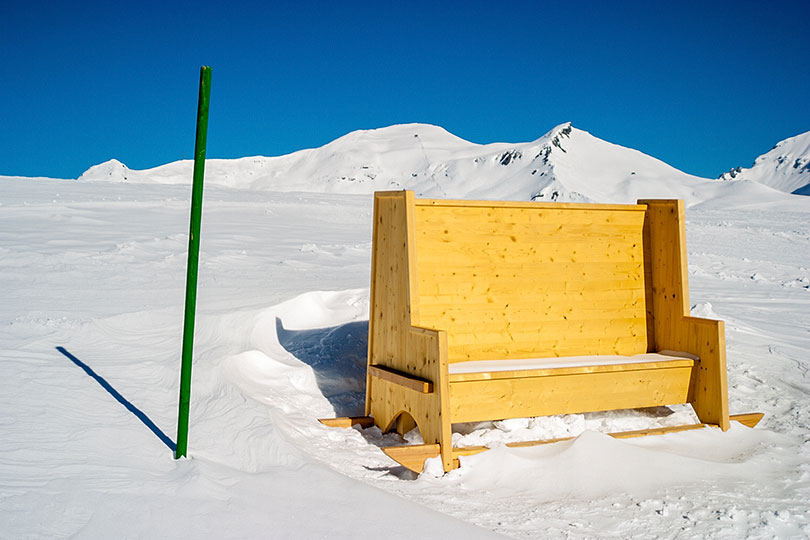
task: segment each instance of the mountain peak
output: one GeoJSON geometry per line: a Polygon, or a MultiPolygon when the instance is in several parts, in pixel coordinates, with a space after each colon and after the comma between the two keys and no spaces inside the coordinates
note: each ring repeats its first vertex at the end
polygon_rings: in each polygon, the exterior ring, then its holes
{"type": "Polygon", "coordinates": [[[554,140],[556,137],[558,145],[561,139],[569,137],[575,129],[570,121],[556,126],[534,141],[534,143],[541,143],[554,140]]]}
{"type": "Polygon", "coordinates": [[[779,142],[768,152],[758,157],[750,168],[736,167],[719,177],[723,180],[748,180],[760,183],[787,193],[803,195],[810,195],[810,131],[785,139],[779,142]]]}
{"type": "Polygon", "coordinates": [[[408,147],[413,145],[426,144],[433,146],[450,147],[458,147],[473,146],[474,144],[459,137],[436,125],[417,123],[407,123],[378,128],[353,131],[327,144],[326,146],[335,146],[354,145],[362,143],[392,147],[403,146],[408,147]]]}
{"type": "Polygon", "coordinates": [[[102,181],[123,182],[127,181],[129,170],[126,165],[116,159],[110,159],[111,160],[92,166],[80,176],[78,180],[83,181],[102,181]]]}

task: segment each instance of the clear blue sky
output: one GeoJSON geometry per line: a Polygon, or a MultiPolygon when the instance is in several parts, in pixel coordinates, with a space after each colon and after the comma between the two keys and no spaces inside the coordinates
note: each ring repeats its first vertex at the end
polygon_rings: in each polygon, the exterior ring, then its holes
{"type": "Polygon", "coordinates": [[[734,166],[747,166],[779,140],[810,130],[810,2],[510,2],[420,2],[219,2],[52,2],[5,0],[0,8],[0,174],[75,178],[90,166],[115,157],[137,170],[192,156],[199,66],[213,66],[208,156],[226,158],[254,155],[278,155],[322,145],[350,131],[408,122],[433,123],[473,142],[527,142],[565,121],[609,141],[646,152],[692,174],[714,177],[734,166]]]}

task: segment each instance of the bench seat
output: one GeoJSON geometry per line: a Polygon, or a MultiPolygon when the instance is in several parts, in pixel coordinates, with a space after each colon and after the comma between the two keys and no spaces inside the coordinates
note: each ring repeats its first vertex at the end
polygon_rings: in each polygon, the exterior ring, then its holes
{"type": "Polygon", "coordinates": [[[563,357],[486,360],[451,363],[448,367],[450,382],[489,379],[538,376],[568,373],[589,373],[601,371],[617,371],[629,369],[637,370],[670,367],[692,367],[699,358],[695,355],[673,351],[663,351],[659,353],[646,353],[629,356],[619,355],[598,355],[563,357]]]}

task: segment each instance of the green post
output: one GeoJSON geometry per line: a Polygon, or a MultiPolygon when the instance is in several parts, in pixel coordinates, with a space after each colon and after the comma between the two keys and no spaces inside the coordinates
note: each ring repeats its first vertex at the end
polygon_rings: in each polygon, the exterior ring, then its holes
{"type": "Polygon", "coordinates": [[[200,71],[200,77],[193,176],[186,291],[180,388],[177,441],[176,445],[175,458],[185,457],[187,452],[193,344],[195,321],[197,283],[203,188],[211,75],[211,67],[203,66],[200,71]]]}

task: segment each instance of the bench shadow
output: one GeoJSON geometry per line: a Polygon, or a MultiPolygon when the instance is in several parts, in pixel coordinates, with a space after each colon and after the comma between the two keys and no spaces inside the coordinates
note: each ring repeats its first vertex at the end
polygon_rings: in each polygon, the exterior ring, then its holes
{"type": "Polygon", "coordinates": [[[102,377],[86,364],[61,346],[57,346],[56,350],[66,357],[93,379],[117,401],[121,404],[145,425],[151,431],[168,447],[174,452],[176,449],[176,443],[169,438],[147,415],[125,398],[102,377]]]}
{"type": "MultiPolygon", "coordinates": [[[[278,341],[286,351],[312,367],[319,389],[334,408],[336,416],[359,416],[364,414],[368,337],[368,321],[359,321],[327,328],[304,330],[289,330],[284,327],[281,318],[276,317],[276,328],[278,341]]],[[[377,426],[365,429],[353,426],[369,444],[380,447],[404,444],[405,440],[395,432],[382,434],[377,426]]],[[[393,465],[382,467],[365,467],[369,471],[384,472],[401,480],[414,480],[419,476],[401,465],[393,465]]]]}
{"type": "Polygon", "coordinates": [[[276,317],[276,329],[278,340],[282,347],[295,357],[312,367],[319,389],[333,407],[337,416],[355,416],[363,414],[367,357],[368,331],[368,321],[358,321],[327,328],[302,330],[289,330],[284,328],[281,318],[276,317]]]}

